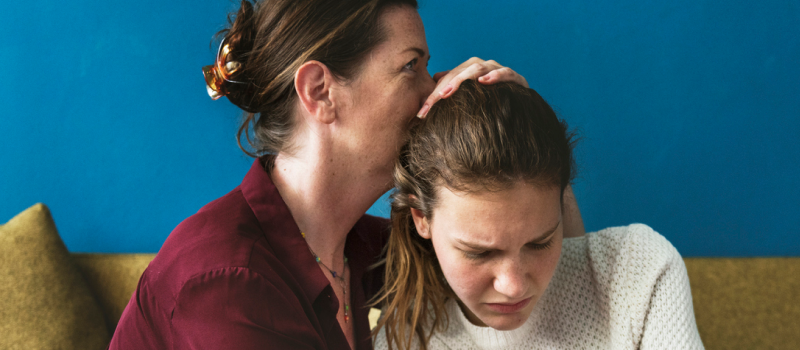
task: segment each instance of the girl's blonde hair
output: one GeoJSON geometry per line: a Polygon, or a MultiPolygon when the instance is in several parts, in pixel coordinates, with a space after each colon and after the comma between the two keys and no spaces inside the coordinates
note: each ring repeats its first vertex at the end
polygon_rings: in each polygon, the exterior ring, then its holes
{"type": "Polygon", "coordinates": [[[389,348],[409,349],[415,334],[424,350],[433,332],[446,330],[448,320],[444,305],[447,299],[456,297],[444,278],[431,242],[418,234],[409,209],[418,209],[431,221],[437,203],[436,190],[439,185],[453,190],[470,192],[502,190],[521,180],[543,186],[559,186],[563,190],[573,178],[573,135],[545,101],[533,90],[508,82],[488,86],[466,80],[452,96],[435,104],[426,119],[411,129],[408,143],[403,148],[394,170],[395,188],[391,212],[392,232],[385,251],[385,285],[372,303],[384,305],[384,313],[373,332],[374,336],[384,326],[389,348]]]}

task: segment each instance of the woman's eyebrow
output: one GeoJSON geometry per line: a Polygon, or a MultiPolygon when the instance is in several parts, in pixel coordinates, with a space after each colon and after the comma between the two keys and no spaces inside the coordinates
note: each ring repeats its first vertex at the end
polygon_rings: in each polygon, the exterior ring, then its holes
{"type": "MultiPolygon", "coordinates": [[[[422,49],[417,47],[409,47],[402,52],[413,51],[417,53],[420,57],[426,57],[426,53],[425,50],[422,49]]],[[[427,58],[430,59],[430,57],[427,58]]]]}

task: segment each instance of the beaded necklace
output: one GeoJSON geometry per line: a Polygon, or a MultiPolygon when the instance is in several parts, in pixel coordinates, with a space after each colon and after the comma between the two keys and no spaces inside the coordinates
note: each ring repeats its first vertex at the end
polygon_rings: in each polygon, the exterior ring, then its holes
{"type": "MultiPolygon", "coordinates": [[[[307,244],[310,251],[315,258],[316,262],[321,265],[338,281],[341,286],[343,290],[344,308],[344,319],[346,323],[349,321],[349,306],[347,292],[346,282],[344,276],[344,274],[346,271],[348,259],[345,255],[344,260],[345,265],[342,274],[339,274],[335,271],[329,268],[326,264],[322,262],[319,256],[312,250],[310,246],[307,241],[307,244]]],[[[301,232],[302,237],[305,239],[306,236],[305,233],[301,232]]]]}

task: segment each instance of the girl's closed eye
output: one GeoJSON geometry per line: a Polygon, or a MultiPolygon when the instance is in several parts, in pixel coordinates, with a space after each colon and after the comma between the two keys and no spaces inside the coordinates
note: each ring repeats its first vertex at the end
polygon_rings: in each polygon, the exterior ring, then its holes
{"type": "MultiPolygon", "coordinates": [[[[462,251],[465,257],[471,260],[479,260],[488,258],[491,255],[492,251],[487,250],[483,251],[462,251]]],[[[544,243],[529,243],[525,246],[533,250],[545,250],[549,248],[553,245],[553,238],[544,243]]]]}
{"type": "Polygon", "coordinates": [[[551,247],[553,242],[553,241],[552,237],[551,239],[544,243],[529,243],[525,246],[527,246],[531,249],[536,250],[543,250],[547,249],[551,247]]]}
{"type": "Polygon", "coordinates": [[[491,254],[491,251],[486,250],[484,251],[461,251],[463,252],[465,257],[471,260],[478,260],[486,258],[491,254]]]}

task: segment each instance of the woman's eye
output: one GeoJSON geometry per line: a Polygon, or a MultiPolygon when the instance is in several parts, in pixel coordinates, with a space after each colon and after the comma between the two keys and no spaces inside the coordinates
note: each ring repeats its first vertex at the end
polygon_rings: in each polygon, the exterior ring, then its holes
{"type": "Polygon", "coordinates": [[[409,62],[404,66],[404,69],[413,70],[416,65],[418,61],[417,57],[409,62]]]}

